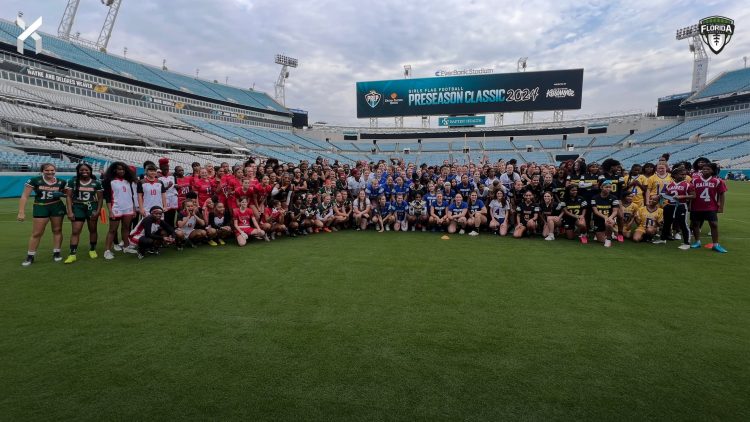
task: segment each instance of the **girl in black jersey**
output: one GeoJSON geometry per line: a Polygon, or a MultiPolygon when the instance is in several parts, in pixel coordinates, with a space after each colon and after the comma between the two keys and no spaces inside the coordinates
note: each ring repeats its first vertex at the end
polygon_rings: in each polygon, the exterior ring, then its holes
{"type": "Polygon", "coordinates": [[[566,187],[566,193],[563,202],[561,203],[562,211],[562,224],[568,239],[574,239],[576,229],[579,230],[581,243],[588,243],[587,232],[586,217],[588,205],[586,199],[578,195],[579,190],[578,186],[571,184],[566,187]]]}
{"type": "Polygon", "coordinates": [[[541,220],[544,225],[543,230],[543,235],[546,241],[556,240],[554,235],[556,230],[561,224],[561,219],[562,209],[559,202],[556,201],[551,191],[545,191],[540,206],[541,220]]]}
{"type": "Polygon", "coordinates": [[[513,235],[516,238],[522,238],[525,234],[532,235],[536,232],[537,226],[537,222],[539,218],[539,206],[534,201],[534,194],[530,190],[524,191],[523,201],[516,208],[516,226],[513,235]]]}

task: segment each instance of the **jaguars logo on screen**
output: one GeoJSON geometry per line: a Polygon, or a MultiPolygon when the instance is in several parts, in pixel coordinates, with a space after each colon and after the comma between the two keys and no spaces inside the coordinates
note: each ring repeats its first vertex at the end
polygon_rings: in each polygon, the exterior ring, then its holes
{"type": "Polygon", "coordinates": [[[398,93],[392,92],[389,97],[384,100],[385,103],[392,105],[397,105],[403,101],[403,99],[398,97],[398,93]]]}
{"type": "Polygon", "coordinates": [[[714,54],[719,54],[729,42],[734,34],[735,26],[733,20],[722,16],[712,16],[699,20],[699,32],[704,43],[706,43],[714,54]]]}
{"type": "Polygon", "coordinates": [[[382,95],[378,93],[378,92],[374,90],[370,90],[369,93],[365,94],[365,99],[367,103],[371,108],[375,108],[380,102],[382,95]]]}

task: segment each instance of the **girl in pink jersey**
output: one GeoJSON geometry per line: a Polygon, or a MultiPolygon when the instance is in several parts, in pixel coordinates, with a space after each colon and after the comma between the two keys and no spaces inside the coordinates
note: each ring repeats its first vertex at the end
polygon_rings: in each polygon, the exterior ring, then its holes
{"type": "Polygon", "coordinates": [[[692,202],[691,223],[695,240],[691,247],[696,249],[701,247],[700,232],[704,221],[708,221],[711,232],[713,250],[720,253],[725,253],[728,251],[719,244],[718,214],[723,213],[725,197],[725,193],[727,189],[726,185],[723,180],[717,177],[718,167],[715,163],[709,163],[702,166],[701,176],[692,181],[695,191],[695,198],[692,202]]]}

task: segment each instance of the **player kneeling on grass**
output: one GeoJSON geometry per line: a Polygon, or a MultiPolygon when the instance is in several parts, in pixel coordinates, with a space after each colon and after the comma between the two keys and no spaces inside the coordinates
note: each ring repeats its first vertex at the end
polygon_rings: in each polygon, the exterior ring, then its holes
{"type": "Polygon", "coordinates": [[[249,201],[248,198],[243,196],[239,201],[239,207],[235,210],[234,217],[234,225],[236,229],[236,238],[239,246],[245,246],[249,237],[251,236],[257,239],[266,239],[266,233],[260,228],[252,210],[248,206],[249,201]]]}
{"type": "Polygon", "coordinates": [[[232,235],[234,230],[232,217],[230,212],[223,203],[218,202],[208,217],[208,225],[207,230],[211,230],[214,234],[214,237],[219,245],[225,245],[226,243],[224,239],[230,238],[232,235]]]}
{"type": "Polygon", "coordinates": [[[647,201],[647,205],[639,209],[635,219],[638,226],[633,235],[633,242],[650,241],[658,232],[659,228],[663,222],[663,209],[658,207],[658,195],[652,195],[646,199],[647,201]]]}
{"type": "Polygon", "coordinates": [[[390,226],[395,222],[395,218],[393,215],[391,204],[387,200],[385,195],[381,195],[378,199],[377,213],[378,221],[380,225],[379,232],[390,231],[390,226]]]}
{"type": "Polygon", "coordinates": [[[311,233],[319,231],[316,222],[317,207],[313,201],[315,197],[311,194],[307,194],[305,197],[304,204],[302,208],[302,213],[303,217],[302,222],[303,234],[311,233]]]}
{"type": "Polygon", "coordinates": [[[416,192],[413,200],[409,205],[409,214],[407,219],[413,231],[415,231],[417,227],[421,227],[422,232],[426,231],[428,223],[429,217],[428,213],[427,202],[422,199],[422,193],[416,192]]]}
{"type": "Polygon", "coordinates": [[[463,197],[460,193],[456,193],[453,201],[448,208],[448,216],[449,220],[448,229],[449,234],[456,233],[458,228],[460,235],[465,233],[464,227],[465,228],[467,223],[468,205],[467,203],[463,201],[463,197]]]}
{"type": "Polygon", "coordinates": [[[350,210],[347,210],[347,205],[344,196],[344,191],[337,191],[332,206],[334,214],[334,220],[332,228],[333,231],[337,231],[346,228],[350,218],[351,214],[350,210]]]}
{"type": "Polygon", "coordinates": [[[146,217],[142,219],[130,233],[129,240],[131,244],[136,245],[138,258],[143,259],[146,254],[159,254],[159,248],[178,242],[180,237],[170,225],[163,220],[164,210],[159,206],[153,206],[146,217]]]}
{"type": "Polygon", "coordinates": [[[447,226],[452,222],[447,212],[449,203],[444,197],[442,192],[438,191],[436,198],[430,206],[430,223],[432,226],[432,231],[440,230],[444,231],[447,226]]]}
{"type": "Polygon", "coordinates": [[[325,194],[323,195],[321,203],[318,206],[316,211],[315,222],[316,229],[321,230],[328,233],[332,232],[331,227],[336,222],[330,194],[325,194]]]}
{"type": "Polygon", "coordinates": [[[552,191],[545,191],[542,196],[542,201],[540,204],[540,217],[544,225],[542,234],[545,240],[550,241],[555,240],[554,234],[556,230],[561,224],[561,220],[562,208],[559,202],[555,201],[552,191]]]}
{"type": "Polygon", "coordinates": [[[597,242],[603,242],[605,247],[611,247],[611,237],[617,228],[617,219],[619,214],[620,202],[611,192],[612,184],[611,180],[606,180],[600,185],[601,192],[591,198],[591,207],[593,215],[592,221],[595,228],[595,234],[597,242]]]}
{"type": "Polygon", "coordinates": [[[190,247],[195,248],[197,243],[207,239],[206,222],[202,215],[200,208],[198,208],[194,200],[188,198],[183,205],[183,210],[178,216],[176,235],[179,239],[183,239],[190,247]]]}
{"type": "Polygon", "coordinates": [[[472,191],[469,195],[467,221],[466,226],[474,229],[468,234],[471,236],[478,236],[481,227],[487,225],[487,210],[483,201],[479,199],[477,191],[472,191]]]}
{"type": "Polygon", "coordinates": [[[271,202],[272,208],[266,210],[266,216],[267,220],[270,224],[268,230],[265,231],[270,233],[271,240],[275,240],[277,235],[280,236],[288,230],[284,222],[285,212],[280,201],[278,200],[274,200],[271,202]]]}
{"type": "Polygon", "coordinates": [[[357,231],[362,230],[366,230],[371,214],[371,204],[364,189],[361,189],[353,203],[353,216],[357,231]]]}
{"type": "Polygon", "coordinates": [[[711,230],[712,242],[712,250],[722,253],[728,252],[719,243],[718,213],[723,213],[725,194],[727,190],[726,183],[716,176],[719,167],[713,163],[703,164],[700,177],[692,181],[695,191],[695,198],[692,202],[691,221],[695,242],[690,246],[693,248],[700,248],[701,244],[700,238],[701,234],[700,232],[704,221],[708,221],[711,230]]]}
{"type": "Polygon", "coordinates": [[[489,226],[490,230],[502,236],[507,235],[508,227],[509,216],[508,216],[510,205],[505,194],[502,189],[498,189],[495,193],[495,198],[489,203],[491,220],[490,219],[489,226]]]}
{"type": "Polygon", "coordinates": [[[408,231],[408,222],[407,218],[408,210],[408,203],[404,199],[404,193],[397,193],[395,202],[391,204],[392,214],[395,220],[394,225],[394,231],[408,231]]]}
{"type": "Polygon", "coordinates": [[[538,205],[534,201],[534,195],[531,190],[526,190],[523,195],[523,201],[516,207],[516,227],[513,234],[514,238],[522,238],[525,234],[531,236],[536,232],[540,209],[538,205]]]}
{"type": "Polygon", "coordinates": [[[629,239],[632,238],[633,233],[637,225],[635,222],[635,217],[637,216],[638,212],[641,207],[637,204],[634,201],[635,194],[631,191],[627,191],[624,195],[621,204],[621,209],[622,213],[621,217],[623,222],[623,233],[624,237],[629,239]]]}
{"type": "Polygon", "coordinates": [[[76,166],[76,175],[67,185],[65,190],[67,198],[66,204],[68,217],[72,222],[72,230],[70,242],[70,254],[63,263],[70,264],[76,261],[76,257],[80,236],[85,222],[88,226],[90,247],[89,254],[90,258],[94,259],[98,257],[96,250],[98,235],[97,231],[98,219],[103,203],[103,189],[101,184],[92,173],[92,167],[86,163],[81,163],[76,166]]]}
{"type": "Polygon", "coordinates": [[[566,187],[564,199],[561,205],[563,210],[562,221],[563,226],[567,238],[573,240],[576,235],[576,230],[578,230],[580,241],[584,244],[588,243],[586,218],[588,209],[588,203],[583,196],[578,195],[579,190],[578,186],[571,184],[566,187]]]}

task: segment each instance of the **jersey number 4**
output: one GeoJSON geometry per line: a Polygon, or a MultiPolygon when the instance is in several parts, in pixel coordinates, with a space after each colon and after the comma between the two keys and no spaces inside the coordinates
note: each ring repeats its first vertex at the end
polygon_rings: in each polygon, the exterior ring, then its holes
{"type": "Polygon", "coordinates": [[[706,202],[710,202],[711,200],[709,189],[704,189],[701,193],[699,197],[705,201],[706,202]]]}

